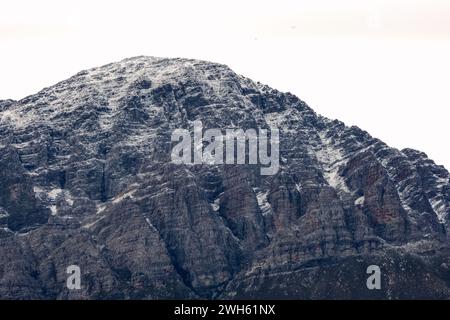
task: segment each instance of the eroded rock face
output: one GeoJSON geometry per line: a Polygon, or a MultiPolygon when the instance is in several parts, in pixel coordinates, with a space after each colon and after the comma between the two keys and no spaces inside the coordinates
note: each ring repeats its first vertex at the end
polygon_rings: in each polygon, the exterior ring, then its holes
{"type": "Polygon", "coordinates": [[[49,210],[36,199],[32,184],[32,180],[23,167],[19,155],[15,149],[10,147],[2,147],[0,157],[0,166],[2,170],[0,172],[0,204],[0,222],[6,226],[11,230],[15,231],[22,230],[45,223],[49,215],[49,210]]]}
{"type": "Polygon", "coordinates": [[[361,130],[318,115],[302,101],[288,93],[282,93],[238,75],[225,66],[196,60],[137,57],[86,71],[20,101],[0,100],[0,298],[20,298],[74,299],[245,298],[449,298],[448,240],[450,203],[449,172],[416,150],[395,150],[361,130]],[[259,165],[178,165],[171,163],[171,134],[175,128],[191,129],[194,120],[201,120],[205,128],[280,128],[280,170],[273,176],[261,176],[259,165]],[[365,286],[367,265],[378,264],[384,273],[382,290],[370,291],[365,286]],[[71,265],[79,265],[82,277],[82,290],[68,290],[66,268],[71,265]],[[425,276],[416,281],[423,270],[425,276]]]}

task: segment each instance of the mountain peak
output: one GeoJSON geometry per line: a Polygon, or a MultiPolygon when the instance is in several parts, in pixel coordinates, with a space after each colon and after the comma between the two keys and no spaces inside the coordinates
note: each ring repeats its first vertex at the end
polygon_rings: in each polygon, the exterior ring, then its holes
{"type": "MultiPolygon", "coordinates": [[[[320,116],[294,95],[281,92],[238,75],[224,65],[189,59],[170,59],[140,56],[87,70],[19,101],[0,101],[0,241],[1,270],[15,281],[10,285],[30,289],[23,296],[47,298],[101,297],[148,298],[210,297],[244,298],[267,297],[268,286],[272,298],[289,293],[291,298],[313,295],[342,298],[365,284],[365,264],[384,264],[390,287],[381,297],[404,296],[407,289],[417,296],[416,274],[399,279],[391,275],[397,268],[390,262],[400,257],[410,270],[427,269],[445,262],[440,254],[449,245],[450,174],[418,151],[393,149],[359,128],[320,116]],[[270,177],[259,174],[261,165],[177,164],[171,161],[171,134],[176,129],[189,129],[199,120],[205,129],[279,129],[279,171],[270,177]],[[78,260],[83,271],[100,277],[77,293],[68,292],[61,285],[66,268],[78,260]],[[346,283],[347,287],[316,291],[323,278],[329,283],[346,283]],[[350,271],[337,276],[331,267],[337,263],[350,271]],[[28,283],[27,271],[36,269],[38,279],[28,283]],[[16,270],[7,269],[9,261],[15,261],[16,270]],[[299,291],[293,284],[307,288],[299,291]],[[307,284],[303,275],[313,280],[307,284]],[[108,293],[98,288],[110,288],[108,293]],[[26,247],[26,252],[16,249],[26,247]]],[[[446,272],[442,266],[429,282],[421,281],[421,297],[434,297],[442,293],[434,285],[447,286],[446,272]]],[[[1,282],[0,295],[7,298],[21,293],[1,282]]],[[[373,292],[363,291],[359,297],[373,298],[373,292]]]]}
{"type": "Polygon", "coordinates": [[[133,96],[143,95],[165,86],[182,87],[187,84],[200,89],[213,91],[217,99],[225,103],[231,94],[240,95],[242,90],[258,91],[260,86],[248,79],[237,75],[228,67],[224,65],[200,60],[176,58],[161,58],[145,56],[122,59],[121,61],[82,71],[73,76],[50,87],[45,88],[38,93],[27,97],[17,102],[9,103],[14,105],[9,111],[0,113],[0,121],[7,122],[20,127],[26,126],[32,121],[48,121],[62,113],[70,113],[81,104],[89,105],[100,104],[112,111],[117,111],[123,101],[133,96]]]}

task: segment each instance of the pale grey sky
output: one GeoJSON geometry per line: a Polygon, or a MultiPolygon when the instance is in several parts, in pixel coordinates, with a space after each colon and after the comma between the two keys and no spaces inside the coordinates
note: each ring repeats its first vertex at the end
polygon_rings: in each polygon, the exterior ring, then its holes
{"type": "Polygon", "coordinates": [[[239,73],[283,91],[290,91],[304,100],[316,111],[331,118],[337,118],[349,125],[357,125],[394,147],[400,148],[411,147],[424,151],[434,160],[450,169],[449,126],[450,104],[450,2],[446,0],[360,0],[224,1],[136,1],[97,1],[18,0],[1,4],[0,17],[0,99],[19,99],[66,78],[81,70],[137,55],[196,58],[224,63],[239,73]]]}

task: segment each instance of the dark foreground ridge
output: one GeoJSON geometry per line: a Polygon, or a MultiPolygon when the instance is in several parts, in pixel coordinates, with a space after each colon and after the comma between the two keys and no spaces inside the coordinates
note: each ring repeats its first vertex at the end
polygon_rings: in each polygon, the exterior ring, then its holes
{"type": "Polygon", "coordinates": [[[318,115],[298,98],[237,75],[226,66],[197,60],[136,57],[86,71],[20,101],[0,100],[0,299],[120,299],[203,298],[212,299],[381,298],[450,298],[449,214],[450,210],[450,174],[420,152],[410,149],[400,151],[389,147],[360,129],[318,115]],[[170,162],[172,131],[177,128],[190,128],[194,120],[201,120],[205,128],[279,128],[281,168],[275,176],[260,176],[259,165],[176,165],[170,162]],[[82,275],[82,290],[68,290],[66,267],[78,264],[82,275]],[[366,285],[368,265],[378,265],[382,273],[380,290],[369,290],[366,285]]]}

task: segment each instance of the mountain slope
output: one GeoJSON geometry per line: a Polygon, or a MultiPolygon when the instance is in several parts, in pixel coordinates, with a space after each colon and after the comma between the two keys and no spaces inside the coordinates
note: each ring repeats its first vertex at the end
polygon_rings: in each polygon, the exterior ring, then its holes
{"type": "Polygon", "coordinates": [[[301,100],[236,74],[224,65],[195,60],[136,57],[78,73],[73,77],[19,101],[0,101],[0,254],[7,258],[0,260],[0,298],[238,298],[242,297],[333,298],[446,298],[450,297],[448,242],[450,202],[450,174],[420,152],[410,149],[400,151],[389,147],[360,129],[319,116],[301,100]],[[202,120],[204,128],[279,128],[281,168],[275,176],[260,176],[259,165],[177,165],[170,162],[171,134],[177,128],[192,129],[194,120],[202,120]],[[367,265],[379,264],[383,273],[383,290],[370,291],[365,287],[367,265]],[[82,290],[68,290],[66,268],[73,264],[79,265],[82,273],[82,290]]]}

